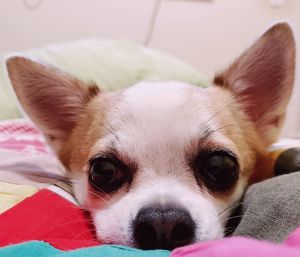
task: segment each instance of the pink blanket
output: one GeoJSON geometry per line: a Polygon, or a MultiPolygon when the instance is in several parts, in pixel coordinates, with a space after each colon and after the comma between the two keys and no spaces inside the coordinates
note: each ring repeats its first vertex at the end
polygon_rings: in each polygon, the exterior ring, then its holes
{"type": "Polygon", "coordinates": [[[50,148],[48,148],[44,138],[37,128],[28,120],[24,119],[18,120],[12,120],[0,122],[0,148],[18,151],[24,154],[35,155],[40,153],[45,154],[51,154],[50,148]]]}
{"type": "Polygon", "coordinates": [[[32,185],[38,188],[43,188],[54,183],[61,178],[65,176],[64,170],[61,164],[57,160],[47,145],[42,135],[29,120],[21,119],[23,120],[13,120],[0,122],[0,181],[18,184],[32,185]]]}
{"type": "Polygon", "coordinates": [[[177,249],[172,252],[171,257],[300,257],[300,227],[295,231],[293,232],[283,244],[279,245],[273,244],[268,242],[251,239],[240,237],[233,237],[215,241],[210,241],[191,245],[177,249]]]}

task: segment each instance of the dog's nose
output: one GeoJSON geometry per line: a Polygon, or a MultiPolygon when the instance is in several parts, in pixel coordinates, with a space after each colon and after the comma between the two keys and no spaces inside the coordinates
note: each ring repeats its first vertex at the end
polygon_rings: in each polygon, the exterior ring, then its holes
{"type": "Polygon", "coordinates": [[[187,210],[180,208],[172,208],[150,207],[145,207],[139,211],[133,223],[133,227],[134,239],[138,247],[142,249],[173,249],[193,242],[195,234],[195,224],[187,210]]]}

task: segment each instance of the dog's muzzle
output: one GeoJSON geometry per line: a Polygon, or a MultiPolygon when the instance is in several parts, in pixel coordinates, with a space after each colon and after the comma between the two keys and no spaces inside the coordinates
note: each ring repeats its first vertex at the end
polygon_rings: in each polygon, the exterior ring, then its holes
{"type": "Polygon", "coordinates": [[[195,224],[187,210],[177,207],[161,207],[149,206],[141,209],[133,222],[133,235],[136,246],[142,249],[173,249],[193,242],[195,235],[195,224]]]}

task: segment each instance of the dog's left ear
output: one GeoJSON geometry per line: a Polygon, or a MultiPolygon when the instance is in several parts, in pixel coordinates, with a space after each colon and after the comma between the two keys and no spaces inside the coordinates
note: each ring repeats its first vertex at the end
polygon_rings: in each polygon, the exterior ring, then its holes
{"type": "Polygon", "coordinates": [[[20,57],[12,57],[7,60],[7,66],[8,74],[16,94],[25,111],[28,115],[44,134],[47,140],[54,150],[59,151],[65,142],[78,121],[79,116],[83,111],[89,101],[100,91],[96,85],[92,84],[87,84],[82,81],[75,78],[69,74],[49,65],[36,62],[26,58],[20,57]]]}
{"type": "Polygon", "coordinates": [[[250,119],[254,123],[263,144],[267,146],[276,141],[282,126],[286,112],[286,108],[290,98],[294,81],[295,59],[295,42],[292,30],[287,23],[280,23],[275,25],[262,35],[259,39],[222,73],[214,78],[214,83],[230,90],[241,104],[250,119]]]}

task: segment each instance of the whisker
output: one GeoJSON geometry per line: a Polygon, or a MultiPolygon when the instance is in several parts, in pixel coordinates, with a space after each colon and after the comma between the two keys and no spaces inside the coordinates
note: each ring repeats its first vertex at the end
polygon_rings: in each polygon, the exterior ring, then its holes
{"type": "Polygon", "coordinates": [[[87,233],[92,232],[93,234],[97,234],[95,232],[97,231],[96,228],[91,228],[87,230],[77,234],[74,238],[73,236],[73,239],[77,239],[81,236],[87,233]]]}
{"type": "Polygon", "coordinates": [[[236,125],[235,123],[230,123],[232,124],[227,124],[223,126],[217,128],[213,130],[210,130],[209,133],[214,133],[225,128],[230,127],[236,125]]]}
{"type": "Polygon", "coordinates": [[[105,122],[106,122],[109,127],[109,128],[106,127],[114,136],[119,142],[119,138],[118,135],[117,135],[115,130],[112,126],[110,122],[104,117],[105,122]]]}
{"type": "Polygon", "coordinates": [[[211,120],[217,116],[221,113],[222,113],[224,109],[231,105],[238,96],[239,95],[235,95],[231,97],[230,101],[220,108],[220,110],[219,110],[212,115],[205,123],[206,124],[211,121],[211,120]]]}
{"type": "Polygon", "coordinates": [[[222,222],[227,222],[233,219],[235,219],[243,217],[243,214],[239,215],[231,216],[225,219],[221,219],[222,222]]]}
{"type": "Polygon", "coordinates": [[[88,190],[88,192],[95,196],[100,198],[101,200],[107,204],[107,205],[112,206],[110,202],[108,201],[111,200],[111,196],[110,198],[107,194],[107,197],[110,199],[104,199],[106,198],[101,195],[91,190],[88,190]]]}
{"type": "Polygon", "coordinates": [[[242,201],[237,203],[236,203],[229,206],[228,206],[218,213],[218,217],[220,217],[226,213],[227,212],[231,211],[236,208],[240,206],[245,202],[242,201]]]}
{"type": "Polygon", "coordinates": [[[76,219],[74,220],[58,224],[43,231],[43,233],[48,233],[50,231],[54,230],[63,226],[68,225],[75,223],[82,222],[86,222],[87,224],[94,225],[93,222],[88,219],[76,219]]]}
{"type": "Polygon", "coordinates": [[[227,235],[223,238],[228,238],[232,237],[232,234],[236,228],[237,227],[232,226],[231,227],[227,227],[224,231],[224,234],[227,235]]]}

